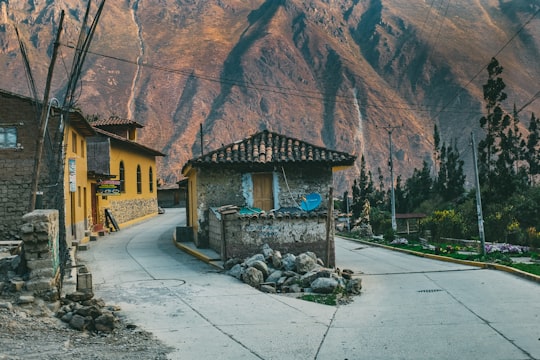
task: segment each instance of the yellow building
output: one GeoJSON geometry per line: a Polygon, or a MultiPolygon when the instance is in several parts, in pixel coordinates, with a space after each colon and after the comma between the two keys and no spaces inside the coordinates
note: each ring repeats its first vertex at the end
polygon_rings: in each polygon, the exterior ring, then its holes
{"type": "Polygon", "coordinates": [[[92,202],[90,215],[94,230],[105,228],[113,229],[117,226],[120,227],[158,213],[156,156],[165,156],[163,153],[145,146],[137,142],[137,129],[144,127],[134,121],[117,117],[112,117],[105,120],[99,120],[91,123],[96,132],[97,136],[88,139],[88,177],[92,202]]]}
{"type": "Polygon", "coordinates": [[[76,241],[84,241],[88,234],[87,231],[90,225],[89,220],[89,216],[91,209],[91,201],[90,184],[87,178],[87,139],[96,135],[95,131],[79,112],[70,112],[67,121],[65,121],[64,138],[65,159],[64,168],[64,190],[66,241],[70,244],[76,241]]]}

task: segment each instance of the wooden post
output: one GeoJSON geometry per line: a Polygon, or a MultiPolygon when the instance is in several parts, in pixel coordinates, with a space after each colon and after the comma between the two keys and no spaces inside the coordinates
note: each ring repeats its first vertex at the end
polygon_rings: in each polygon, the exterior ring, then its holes
{"type": "Polygon", "coordinates": [[[335,267],[335,252],[334,233],[333,228],[334,224],[333,211],[334,213],[333,191],[333,187],[330,186],[328,196],[327,216],[326,227],[326,243],[327,247],[326,250],[327,254],[326,259],[326,266],[330,268],[335,267]]]}

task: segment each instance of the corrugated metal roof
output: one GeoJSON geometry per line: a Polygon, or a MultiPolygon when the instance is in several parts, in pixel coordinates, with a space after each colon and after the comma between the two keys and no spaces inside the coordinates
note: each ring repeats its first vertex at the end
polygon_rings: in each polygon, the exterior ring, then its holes
{"type": "Polygon", "coordinates": [[[129,146],[137,149],[148,154],[155,156],[166,156],[166,155],[158,151],[136,142],[132,141],[120,136],[106,131],[98,128],[94,128],[97,133],[108,137],[116,141],[121,142],[129,146]]]}

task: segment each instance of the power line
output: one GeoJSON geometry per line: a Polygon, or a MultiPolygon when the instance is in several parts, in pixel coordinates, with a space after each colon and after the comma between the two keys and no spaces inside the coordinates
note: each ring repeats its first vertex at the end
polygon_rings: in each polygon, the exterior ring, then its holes
{"type": "MultiPolygon", "coordinates": [[[[222,84],[230,85],[283,95],[292,96],[326,102],[349,104],[354,105],[356,100],[354,97],[345,95],[335,95],[333,100],[319,96],[317,96],[320,92],[312,90],[290,88],[257,83],[253,83],[220,77],[220,78],[197,73],[192,69],[175,69],[159,65],[147,63],[143,63],[97,52],[86,51],[90,54],[117,61],[165,72],[188,76],[207,81],[222,84]]],[[[420,112],[432,112],[433,110],[424,105],[425,109],[420,108],[412,105],[400,105],[395,101],[392,106],[384,102],[380,105],[374,104],[364,104],[362,106],[380,109],[385,109],[402,110],[420,112]]],[[[447,112],[467,114],[483,114],[479,111],[473,110],[456,110],[461,108],[448,108],[447,112]]],[[[62,44],[62,46],[73,49],[77,48],[72,45],[62,44]]]]}
{"type": "MultiPolygon", "coordinates": [[[[489,63],[483,66],[467,83],[465,86],[455,93],[455,95],[443,106],[441,110],[436,113],[432,118],[432,120],[437,117],[446,110],[446,109],[459,95],[465,89],[486,69],[489,63]]],[[[520,27],[513,35],[491,58],[496,58],[523,30],[540,12],[540,6],[537,11],[523,24],[520,27]]]]}

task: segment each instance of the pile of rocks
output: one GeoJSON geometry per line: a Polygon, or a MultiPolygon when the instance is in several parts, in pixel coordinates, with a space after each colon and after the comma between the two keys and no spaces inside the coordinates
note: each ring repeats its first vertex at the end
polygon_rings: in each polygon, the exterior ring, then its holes
{"type": "Polygon", "coordinates": [[[341,293],[349,295],[359,295],[362,287],[361,279],[353,276],[353,271],[326,268],[322,260],[318,258],[313,252],[302,253],[297,256],[289,253],[282,256],[280,251],[273,250],[266,244],[262,247],[262,252],[244,260],[240,259],[229,259],[224,263],[224,267],[228,274],[264,292],[271,293],[313,293],[324,294],[341,293]]]}
{"type": "Polygon", "coordinates": [[[85,330],[96,332],[103,332],[110,333],[117,327],[118,321],[115,313],[121,310],[116,306],[106,306],[103,300],[93,298],[93,292],[88,292],[76,291],[61,299],[62,303],[61,307],[56,313],[56,317],[69,324],[71,328],[82,331],[85,330]]]}

